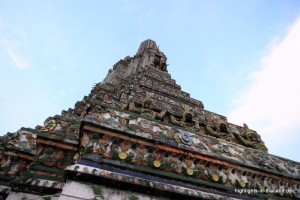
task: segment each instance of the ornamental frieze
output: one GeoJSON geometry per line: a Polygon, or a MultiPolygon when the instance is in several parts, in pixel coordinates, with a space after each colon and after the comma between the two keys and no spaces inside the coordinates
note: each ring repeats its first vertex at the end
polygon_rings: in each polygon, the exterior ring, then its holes
{"type": "MultiPolygon", "coordinates": [[[[184,179],[184,177],[191,177],[195,184],[200,180],[231,187],[246,188],[256,188],[260,190],[269,189],[276,189],[280,188],[284,189],[287,187],[299,192],[300,181],[290,180],[271,174],[265,173],[248,168],[213,159],[178,149],[157,144],[131,137],[122,135],[88,126],[84,127],[80,149],[81,159],[85,159],[101,163],[110,163],[109,160],[114,160],[129,164],[133,166],[140,166],[139,170],[147,173],[151,172],[147,168],[152,169],[151,173],[164,174],[168,177],[174,177],[170,174],[177,174],[179,179],[184,179]]],[[[187,132],[182,132],[182,136],[185,141],[184,137],[189,136],[187,132]]]]}
{"type": "Polygon", "coordinates": [[[286,173],[293,177],[300,177],[300,169],[298,164],[280,158],[266,153],[262,151],[257,151],[253,149],[219,139],[200,133],[193,132],[182,129],[175,126],[171,126],[154,120],[147,117],[143,118],[140,116],[126,112],[117,110],[103,106],[98,106],[98,110],[102,112],[91,112],[85,117],[84,122],[91,123],[112,129],[115,129],[126,133],[133,136],[138,136],[143,138],[150,139],[179,147],[203,154],[213,156],[248,166],[260,168],[274,172],[286,173]]]}
{"type": "Polygon", "coordinates": [[[52,146],[42,145],[44,146],[40,145],[39,146],[37,150],[37,154],[34,159],[33,164],[41,164],[48,167],[54,167],[62,170],[68,166],[74,163],[76,159],[76,154],[75,154],[71,151],[66,151],[65,149],[57,148],[56,148],[52,146]]]}
{"type": "Polygon", "coordinates": [[[0,154],[0,177],[1,175],[6,176],[10,176],[14,177],[18,176],[22,176],[27,169],[32,160],[31,161],[32,158],[28,156],[20,154],[21,153],[17,154],[12,152],[5,152],[1,151],[0,154]]]}

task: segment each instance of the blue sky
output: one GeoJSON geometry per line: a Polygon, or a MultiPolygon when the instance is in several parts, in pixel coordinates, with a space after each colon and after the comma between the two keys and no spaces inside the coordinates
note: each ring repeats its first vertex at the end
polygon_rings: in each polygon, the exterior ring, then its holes
{"type": "Polygon", "coordinates": [[[94,83],[102,81],[113,64],[128,55],[134,56],[141,42],[147,39],[154,39],[168,58],[169,71],[174,79],[181,85],[183,90],[190,93],[192,97],[203,101],[205,109],[227,116],[229,121],[240,125],[245,122],[260,134],[268,147],[270,153],[295,160],[300,161],[300,148],[298,144],[300,140],[300,91],[298,77],[300,73],[300,61],[298,57],[300,50],[300,1],[296,0],[249,1],[231,0],[225,1],[201,0],[189,1],[70,1],[8,1],[0,0],[0,106],[1,114],[0,135],[16,131],[21,127],[34,127],[42,124],[46,118],[74,106],[75,102],[82,99],[84,95],[88,95],[94,83]]]}

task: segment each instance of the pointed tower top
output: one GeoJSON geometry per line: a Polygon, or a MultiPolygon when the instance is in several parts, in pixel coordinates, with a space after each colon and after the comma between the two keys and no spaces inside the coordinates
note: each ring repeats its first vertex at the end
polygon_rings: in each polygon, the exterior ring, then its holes
{"type": "Polygon", "coordinates": [[[140,46],[137,52],[137,54],[141,54],[147,49],[151,49],[155,51],[159,50],[158,49],[158,48],[155,41],[151,40],[152,39],[148,39],[144,41],[143,41],[140,46]]]}

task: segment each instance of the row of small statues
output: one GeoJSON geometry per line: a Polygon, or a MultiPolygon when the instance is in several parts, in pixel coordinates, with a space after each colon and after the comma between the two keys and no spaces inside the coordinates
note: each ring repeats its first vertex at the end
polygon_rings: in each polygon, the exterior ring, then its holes
{"type": "Polygon", "coordinates": [[[153,119],[164,120],[165,116],[169,116],[169,121],[174,125],[184,127],[188,129],[197,133],[204,129],[206,134],[220,139],[225,140],[230,142],[239,143],[245,146],[259,150],[268,151],[268,150],[264,143],[256,132],[252,130],[251,131],[245,123],[243,127],[243,132],[242,134],[237,131],[232,131],[229,127],[225,121],[221,121],[215,122],[212,120],[208,120],[207,116],[204,120],[193,119],[193,115],[187,106],[182,114],[181,119],[177,119],[176,117],[169,113],[165,110],[159,112],[153,111],[153,101],[148,93],[146,97],[142,101],[142,107],[137,107],[134,99],[131,99],[129,103],[128,110],[142,115],[143,116],[153,118],[153,119]]]}

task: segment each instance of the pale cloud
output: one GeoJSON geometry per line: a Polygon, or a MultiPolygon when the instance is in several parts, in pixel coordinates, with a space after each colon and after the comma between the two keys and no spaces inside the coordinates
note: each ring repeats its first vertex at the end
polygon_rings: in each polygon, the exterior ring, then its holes
{"type": "Polygon", "coordinates": [[[24,69],[29,67],[30,66],[29,62],[25,59],[19,54],[16,53],[11,47],[7,46],[6,49],[7,52],[14,63],[19,69],[24,69]]]}
{"type": "Polygon", "coordinates": [[[9,57],[16,66],[16,67],[20,69],[24,69],[30,67],[30,64],[20,53],[16,53],[19,52],[21,44],[18,38],[12,36],[8,37],[8,35],[15,35],[12,33],[8,33],[10,28],[6,28],[7,30],[4,29],[4,26],[8,27],[6,26],[8,25],[3,23],[5,22],[0,18],[0,44],[2,44],[4,48],[9,56],[9,57]]]}
{"type": "Polygon", "coordinates": [[[236,106],[230,113],[228,119],[232,122],[239,124],[245,122],[252,128],[258,131],[271,151],[279,148],[288,148],[289,143],[299,137],[297,131],[300,131],[300,37],[300,17],[290,28],[287,34],[283,39],[272,46],[266,55],[260,61],[260,68],[253,73],[250,77],[251,83],[239,95],[236,106]]]}

